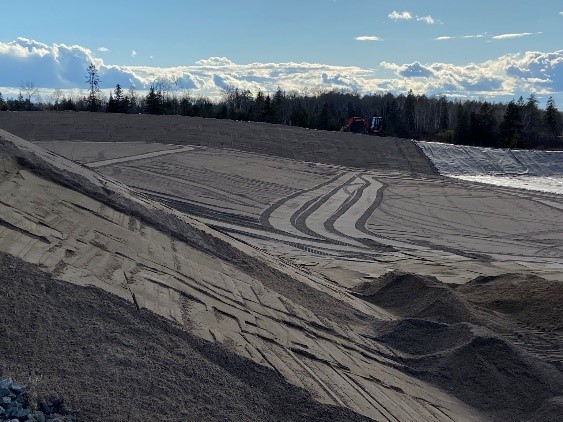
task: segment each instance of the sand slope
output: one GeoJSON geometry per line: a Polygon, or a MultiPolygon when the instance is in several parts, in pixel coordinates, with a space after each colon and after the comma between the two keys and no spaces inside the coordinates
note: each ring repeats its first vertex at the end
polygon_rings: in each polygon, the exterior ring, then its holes
{"type": "Polygon", "coordinates": [[[223,344],[235,353],[272,369],[292,384],[307,389],[318,402],[346,407],[375,419],[396,418],[403,420],[416,420],[422,415],[427,420],[446,420],[452,416],[475,420],[475,411],[457,399],[423,381],[416,380],[402,371],[388,348],[363,335],[372,320],[393,318],[387,312],[357,299],[343,288],[212,230],[189,217],[150,200],[107,178],[5,133],[2,141],[3,159],[1,225],[2,251],[39,265],[59,279],[81,285],[94,285],[174,321],[198,337],[223,344]]]}
{"type": "MultiPolygon", "coordinates": [[[[445,210],[457,209],[440,203],[440,192],[461,189],[456,200],[473,191],[467,184],[450,184],[432,174],[432,168],[419,173],[404,173],[419,153],[397,147],[397,140],[380,140],[403,172],[389,170],[354,171],[349,166],[280,161],[253,154],[195,148],[176,154],[166,152],[176,147],[155,148],[155,145],[132,152],[88,143],[85,163],[105,172],[103,175],[3,131],[0,136],[0,251],[11,265],[19,265],[41,280],[36,269],[9,257],[37,265],[54,279],[81,286],[94,286],[118,298],[107,299],[106,293],[79,289],[103,297],[103,302],[129,303],[129,324],[138,324],[138,334],[155,321],[164,321],[150,311],[176,325],[176,328],[149,328],[157,339],[150,357],[164,355],[175,369],[191,351],[167,355],[160,344],[212,344],[223,346],[217,353],[237,354],[233,367],[259,364],[273,372],[255,384],[259,389],[277,375],[281,395],[291,401],[301,387],[318,403],[345,408],[376,420],[547,420],[558,413],[561,393],[560,283],[527,274],[477,279],[463,286],[449,287],[436,278],[393,272],[362,284],[329,266],[315,268],[299,265],[298,256],[306,262],[308,249],[330,255],[327,264],[341,256],[366,274],[387,273],[388,264],[433,270],[440,261],[453,276],[457,265],[467,279],[472,272],[481,274],[501,262],[502,251],[495,251],[497,261],[463,248],[469,243],[456,243],[455,232],[461,229],[464,239],[487,244],[487,227],[475,224],[477,214],[450,229],[451,243],[428,239],[428,227],[441,232],[445,226],[415,226],[412,218],[407,218],[412,197],[403,195],[412,188],[419,200],[429,191],[433,201],[419,201],[433,211],[425,213],[432,223],[439,224],[445,210]],[[112,178],[126,174],[147,172],[144,178],[130,178],[142,191],[132,189],[112,178]],[[281,243],[301,251],[302,255],[286,255],[275,248],[281,243]],[[166,177],[166,182],[151,190],[150,181],[166,177]],[[541,312],[525,311],[532,305],[545,304],[541,312]],[[382,195],[389,195],[395,211],[389,209],[382,195]],[[183,161],[180,157],[200,157],[199,163],[183,161]],[[252,174],[258,166],[264,166],[261,174],[252,174]],[[437,203],[443,214],[433,214],[437,203]],[[134,321],[136,313],[148,319],[134,321]],[[404,218],[394,225],[382,223],[404,218]]],[[[108,356],[109,370],[119,372],[131,367],[121,345],[135,340],[120,328],[114,311],[101,315],[105,327],[97,333],[99,342],[107,342],[120,358],[108,356]]],[[[539,241],[521,241],[509,232],[514,229],[507,216],[503,232],[519,259],[535,254],[548,262],[558,261],[539,241]]],[[[26,371],[42,374],[42,365],[50,358],[35,350],[6,360],[4,364],[21,374],[26,371]]],[[[25,116],[31,126],[19,127],[31,136],[43,135],[37,130],[39,120],[49,127],[51,139],[71,127],[81,129],[80,120],[99,117],[83,114],[61,129],[48,125],[48,117],[38,112],[25,116]]],[[[187,371],[176,369],[167,377],[171,397],[193,394],[187,371]]],[[[343,410],[306,403],[294,416],[331,420],[343,410]]],[[[96,414],[93,406],[105,393],[91,386],[88,400],[71,394],[69,406],[96,414]]],[[[478,191],[519,206],[530,214],[535,200],[519,199],[511,191],[478,191]]],[[[228,383],[222,375],[197,379],[223,392],[228,383]]],[[[201,410],[202,402],[193,398],[182,408],[213,416],[213,407],[201,410]]],[[[255,394],[275,415],[277,405],[274,397],[255,394]]],[[[139,371],[122,380],[113,378],[118,388],[127,390],[139,371]]],[[[541,223],[527,220],[525,229],[539,237],[541,223]]],[[[560,209],[547,204],[553,197],[540,198],[556,220],[560,209]]],[[[208,134],[214,127],[224,140],[224,127],[204,122],[208,134]]],[[[22,337],[12,332],[11,351],[21,346],[22,337]]],[[[243,376],[231,368],[231,358],[219,366],[237,377],[243,376]]],[[[217,409],[218,416],[233,411],[232,401],[217,409]]],[[[28,331],[24,334],[40,343],[42,330],[28,331]]],[[[76,333],[78,325],[69,314],[66,329],[76,333]]],[[[69,143],[51,144],[49,149],[67,151],[69,143]]],[[[73,142],[75,157],[85,157],[78,142],[73,142]]],[[[147,358],[136,344],[127,353],[147,358]]],[[[56,312],[57,297],[42,312],[56,312]]],[[[244,417],[261,419],[259,413],[240,413],[244,417]]],[[[558,248],[558,233],[548,242],[558,248]]],[[[99,126],[122,130],[108,124],[114,116],[99,126]]],[[[136,390],[141,397],[151,393],[149,390],[136,390]]],[[[508,268],[524,268],[507,261],[508,268]]],[[[10,325],[19,321],[10,313],[10,325]]],[[[60,380],[51,385],[62,389],[60,380]]]]}

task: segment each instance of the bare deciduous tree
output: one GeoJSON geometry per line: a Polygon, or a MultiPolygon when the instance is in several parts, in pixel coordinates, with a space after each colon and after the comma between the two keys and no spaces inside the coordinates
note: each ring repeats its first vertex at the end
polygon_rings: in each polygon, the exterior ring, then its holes
{"type": "Polygon", "coordinates": [[[38,94],[38,88],[36,87],[34,82],[30,81],[23,81],[19,84],[21,89],[25,94],[24,98],[26,103],[25,105],[26,109],[30,110],[32,107],[32,97],[36,97],[38,94]]]}

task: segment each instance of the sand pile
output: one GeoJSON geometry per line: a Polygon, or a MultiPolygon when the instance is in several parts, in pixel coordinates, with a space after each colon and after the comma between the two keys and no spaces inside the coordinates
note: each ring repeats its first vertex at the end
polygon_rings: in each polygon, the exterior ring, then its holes
{"type": "MultiPolygon", "coordinates": [[[[363,283],[354,290],[367,301],[389,310],[406,319],[374,325],[376,338],[398,351],[408,371],[420,378],[446,389],[465,402],[489,414],[496,420],[521,420],[541,418],[547,420],[557,414],[563,393],[563,372],[509,342],[490,329],[501,326],[507,315],[531,325],[541,324],[557,329],[561,321],[561,313],[555,314],[560,306],[559,283],[552,284],[538,277],[526,277],[519,275],[508,275],[486,278],[482,277],[456,289],[441,283],[434,278],[402,273],[390,272],[371,282],[363,283]],[[477,307],[484,307],[503,314],[501,319],[486,322],[477,307]],[[537,310],[530,308],[545,301],[537,310]]],[[[495,315],[486,315],[494,319],[495,315]]]]}
{"type": "Polygon", "coordinates": [[[462,400],[494,415],[497,420],[524,420],[530,416],[533,420],[533,415],[545,402],[563,394],[563,374],[552,366],[539,361],[530,355],[517,349],[505,341],[488,333],[477,334],[468,343],[437,354],[407,361],[407,365],[417,371],[419,377],[446,388],[462,400]]]}
{"type": "Polygon", "coordinates": [[[456,289],[456,290],[475,305],[504,315],[529,326],[541,329],[563,332],[563,282],[547,280],[533,275],[513,274],[505,274],[500,276],[480,277],[456,289]]]}
{"type": "Polygon", "coordinates": [[[471,321],[472,316],[466,302],[454,293],[452,289],[442,283],[434,277],[398,272],[389,272],[373,282],[368,282],[355,287],[354,292],[369,302],[388,310],[401,317],[414,318],[422,318],[432,321],[450,323],[471,321]]]}

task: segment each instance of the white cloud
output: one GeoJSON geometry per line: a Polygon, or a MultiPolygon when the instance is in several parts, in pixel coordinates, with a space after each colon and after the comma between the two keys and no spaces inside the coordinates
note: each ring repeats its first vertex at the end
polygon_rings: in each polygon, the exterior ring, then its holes
{"type": "Polygon", "coordinates": [[[389,15],[388,13],[388,18],[395,21],[404,20],[410,20],[413,18],[411,13],[407,11],[400,12],[394,11],[392,11],[389,15]]]}
{"type": "Polygon", "coordinates": [[[561,16],[563,16],[563,11],[560,11],[559,14],[561,16]]]}
{"type": "Polygon", "coordinates": [[[93,62],[99,69],[102,89],[111,89],[118,83],[125,87],[134,86],[141,91],[157,80],[162,80],[179,89],[188,89],[192,95],[219,98],[221,94],[221,87],[228,85],[253,92],[274,92],[278,86],[287,91],[305,92],[328,90],[356,91],[361,93],[376,92],[406,93],[410,88],[416,93],[424,93],[428,95],[445,95],[468,98],[482,98],[503,100],[521,95],[526,96],[533,92],[539,95],[553,95],[557,102],[563,103],[563,50],[552,52],[530,52],[502,56],[485,62],[462,65],[443,63],[422,63],[416,60],[409,64],[382,62],[377,70],[355,66],[339,66],[315,63],[258,63],[238,64],[225,57],[212,57],[200,60],[189,66],[168,67],[112,65],[95,56],[89,49],[75,45],[54,44],[50,45],[22,38],[6,43],[0,42],[0,89],[5,97],[11,92],[17,93],[22,80],[33,81],[39,88],[78,90],[87,88],[84,80],[88,63],[93,62]]]}
{"type": "Polygon", "coordinates": [[[525,37],[529,36],[534,35],[533,33],[525,32],[523,33],[509,33],[492,36],[492,39],[497,40],[513,39],[525,37]]]}
{"type": "Polygon", "coordinates": [[[488,37],[487,36],[486,34],[475,34],[473,35],[465,35],[461,38],[466,39],[476,39],[488,37]]]}
{"type": "Polygon", "coordinates": [[[359,36],[354,38],[354,39],[360,41],[381,41],[381,38],[377,36],[359,36]]]}
{"type": "Polygon", "coordinates": [[[196,64],[203,66],[229,66],[233,64],[230,60],[225,57],[210,57],[210,58],[197,61],[196,64]]]}
{"type": "Polygon", "coordinates": [[[99,47],[97,50],[97,51],[102,52],[106,52],[111,51],[107,48],[102,46],[103,47],[99,47]]]}
{"type": "Polygon", "coordinates": [[[425,23],[431,25],[435,24],[435,21],[433,17],[429,15],[427,16],[417,16],[417,21],[420,21],[425,23]]]}
{"type": "Polygon", "coordinates": [[[456,39],[477,39],[500,40],[516,39],[529,36],[542,34],[542,32],[533,33],[529,33],[512,33],[502,34],[491,36],[485,33],[483,34],[474,34],[459,36],[441,36],[434,39],[438,41],[456,39]]]}
{"type": "Polygon", "coordinates": [[[131,50],[131,54],[130,52],[131,57],[135,57],[137,54],[138,53],[134,50],[131,50]]]}

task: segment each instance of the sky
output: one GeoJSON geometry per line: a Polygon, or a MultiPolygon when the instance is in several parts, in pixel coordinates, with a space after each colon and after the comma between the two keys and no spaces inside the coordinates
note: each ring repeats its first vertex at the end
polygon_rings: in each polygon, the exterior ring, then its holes
{"type": "Polygon", "coordinates": [[[145,90],[156,81],[166,81],[166,86],[199,97],[219,98],[226,86],[271,94],[279,87],[287,92],[314,93],[332,90],[368,93],[406,93],[412,89],[415,94],[503,102],[535,94],[543,106],[550,95],[563,110],[563,0],[475,0],[468,2],[433,0],[238,0],[98,1],[42,0],[13,1],[0,0],[0,91],[4,96],[17,95],[23,82],[33,82],[47,98],[54,89],[70,90],[76,94],[86,90],[85,78],[87,65],[92,61],[99,70],[103,93],[119,85],[145,90]]]}

